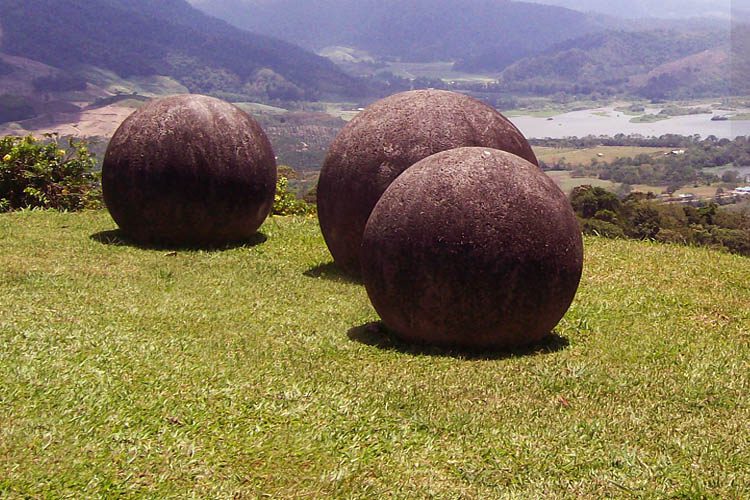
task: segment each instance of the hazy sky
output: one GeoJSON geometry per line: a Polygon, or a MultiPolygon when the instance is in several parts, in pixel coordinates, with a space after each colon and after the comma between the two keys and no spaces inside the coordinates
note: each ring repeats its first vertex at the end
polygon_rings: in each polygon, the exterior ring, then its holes
{"type": "Polygon", "coordinates": [[[732,7],[741,7],[746,8],[750,7],[750,0],[526,0],[539,3],[558,5],[585,11],[592,11],[625,17],[635,18],[640,17],[683,18],[690,17],[712,17],[729,18],[732,7]]]}
{"type": "MultiPolygon", "coordinates": [[[[631,18],[644,17],[680,18],[695,17],[711,17],[730,18],[731,8],[740,9],[750,9],[750,0],[522,0],[530,2],[562,6],[583,11],[590,11],[631,18]]],[[[188,0],[192,3],[207,5],[215,3],[231,3],[226,0],[188,0]]],[[[260,1],[264,3],[273,3],[274,0],[233,0],[239,4],[246,2],[250,3],[260,1]]],[[[355,2],[358,0],[349,0],[355,2]]]]}

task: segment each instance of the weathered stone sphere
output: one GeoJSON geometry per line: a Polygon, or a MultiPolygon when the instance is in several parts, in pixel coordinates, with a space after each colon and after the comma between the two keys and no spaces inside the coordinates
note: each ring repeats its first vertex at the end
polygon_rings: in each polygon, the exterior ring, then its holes
{"type": "Polygon", "coordinates": [[[127,118],[116,131],[107,148],[102,167],[102,184],[104,200],[114,220],[126,235],[138,242],[177,245],[217,245],[245,240],[254,235],[271,210],[275,194],[276,174],[275,157],[269,141],[259,125],[241,109],[218,99],[199,95],[180,95],[150,102],[127,118]]]}
{"type": "Polygon", "coordinates": [[[369,297],[386,326],[406,342],[476,350],[520,347],[539,341],[549,334],[567,311],[575,295],[582,272],[583,260],[582,236],[574,213],[566,197],[549,177],[529,162],[506,152],[484,148],[459,148],[431,156],[415,164],[394,181],[377,204],[366,226],[362,249],[362,273],[369,297]]]}
{"type": "Polygon", "coordinates": [[[421,90],[396,94],[372,104],[344,127],[331,146],[321,171],[317,191],[318,214],[322,233],[336,264],[349,274],[358,276],[360,272],[360,247],[365,226],[372,210],[382,194],[394,179],[416,162],[438,152],[465,146],[479,146],[509,151],[537,165],[537,159],[523,134],[509,121],[493,108],[473,98],[453,92],[434,90],[421,90]]]}

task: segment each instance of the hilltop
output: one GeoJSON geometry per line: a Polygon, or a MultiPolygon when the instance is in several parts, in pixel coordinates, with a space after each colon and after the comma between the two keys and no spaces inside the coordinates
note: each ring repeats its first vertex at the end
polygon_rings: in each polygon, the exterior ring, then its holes
{"type": "Polygon", "coordinates": [[[362,286],[336,274],[315,219],[278,216],[266,222],[256,243],[214,251],[137,248],[120,239],[107,212],[24,212],[0,214],[0,381],[0,497],[58,497],[489,498],[618,498],[626,494],[647,498],[741,498],[747,496],[750,431],[750,329],[750,259],[699,248],[587,237],[585,268],[577,298],[549,342],[526,351],[480,355],[401,345],[382,328],[362,286]]]}

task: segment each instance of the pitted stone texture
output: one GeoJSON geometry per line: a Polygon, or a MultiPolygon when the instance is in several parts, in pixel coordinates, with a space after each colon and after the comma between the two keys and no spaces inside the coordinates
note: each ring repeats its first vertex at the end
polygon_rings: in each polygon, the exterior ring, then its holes
{"type": "Polygon", "coordinates": [[[549,178],[534,165],[510,153],[482,148],[460,148],[430,156],[412,166],[391,184],[375,207],[366,227],[362,248],[362,273],[369,297],[386,325],[406,342],[473,349],[515,348],[537,342],[550,333],[568,309],[575,295],[582,272],[583,258],[582,236],[574,213],[566,197],[549,178]]]}
{"type": "Polygon", "coordinates": [[[393,180],[414,163],[435,153],[459,147],[480,146],[508,151],[536,164],[537,160],[525,137],[514,125],[494,109],[475,99],[458,93],[434,90],[423,90],[400,93],[374,103],[347,124],[331,146],[321,172],[317,190],[318,215],[324,238],[337,265],[348,273],[356,276],[360,274],[360,247],[365,226],[372,210],[380,197],[393,180]]]}
{"type": "Polygon", "coordinates": [[[102,176],[104,200],[113,218],[124,233],[139,242],[178,245],[217,245],[244,240],[254,235],[271,210],[275,193],[276,173],[275,157],[269,141],[260,126],[248,115],[234,106],[218,99],[199,95],[181,95],[150,102],[127,118],[114,134],[104,158],[102,176]]]}

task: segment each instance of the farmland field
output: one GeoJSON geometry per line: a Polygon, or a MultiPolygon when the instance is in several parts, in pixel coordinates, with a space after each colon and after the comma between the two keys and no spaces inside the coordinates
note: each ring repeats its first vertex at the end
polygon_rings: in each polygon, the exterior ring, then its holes
{"type": "Polygon", "coordinates": [[[567,162],[576,165],[581,164],[586,165],[595,159],[602,162],[610,162],[618,158],[629,157],[634,157],[640,154],[656,155],[663,154],[669,150],[665,148],[639,147],[626,146],[598,146],[600,147],[577,149],[569,148],[569,149],[545,147],[534,147],[534,150],[539,160],[549,163],[553,163],[563,159],[567,162]]]}

